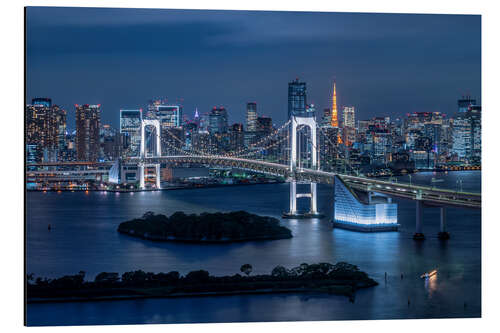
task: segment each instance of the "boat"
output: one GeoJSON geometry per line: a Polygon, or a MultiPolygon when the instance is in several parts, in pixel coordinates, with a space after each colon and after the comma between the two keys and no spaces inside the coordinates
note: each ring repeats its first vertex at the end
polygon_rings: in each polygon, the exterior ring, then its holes
{"type": "Polygon", "coordinates": [[[433,270],[429,272],[427,272],[421,275],[420,277],[424,279],[428,279],[433,276],[437,274],[437,270],[435,270],[437,269],[433,270]]]}

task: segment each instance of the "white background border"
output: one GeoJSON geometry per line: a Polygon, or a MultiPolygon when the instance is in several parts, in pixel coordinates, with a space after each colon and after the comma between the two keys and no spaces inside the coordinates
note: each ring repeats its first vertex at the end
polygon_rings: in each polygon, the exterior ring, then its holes
{"type": "Polygon", "coordinates": [[[288,0],[275,2],[259,0],[234,2],[218,0],[204,1],[179,0],[175,1],[132,0],[42,1],[3,1],[0,9],[1,35],[0,108],[1,164],[1,200],[2,204],[0,282],[0,325],[7,331],[27,330],[23,326],[23,273],[24,253],[23,214],[24,210],[23,179],[24,41],[24,6],[75,6],[98,7],[167,8],[267,10],[339,11],[356,12],[482,14],[482,94],[481,98],[483,110],[483,192],[482,251],[482,319],[348,321],[227,324],[211,324],[120,326],[94,326],[29,328],[33,330],[49,332],[84,331],[91,329],[96,332],[131,332],[136,330],[185,332],[202,330],[208,332],[254,332],[258,330],[276,330],[285,329],[289,332],[302,332],[306,330],[348,332],[431,332],[442,330],[457,332],[476,332],[493,331],[495,326],[500,328],[500,298],[499,289],[500,269],[499,250],[500,236],[499,219],[494,205],[500,205],[498,199],[500,186],[496,169],[500,162],[496,148],[499,142],[500,106],[499,66],[500,22],[498,1],[459,1],[429,0],[412,1],[382,0],[306,1],[288,0]]]}

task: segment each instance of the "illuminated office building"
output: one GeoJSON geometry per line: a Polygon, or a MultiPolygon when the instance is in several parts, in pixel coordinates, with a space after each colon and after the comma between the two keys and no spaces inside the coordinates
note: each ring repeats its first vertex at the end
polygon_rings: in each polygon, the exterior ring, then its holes
{"type": "Polygon", "coordinates": [[[247,102],[246,117],[246,131],[249,132],[253,132],[257,131],[257,106],[255,102],[249,102],[248,104],[247,102]]]}
{"type": "Polygon", "coordinates": [[[122,148],[124,152],[127,157],[135,156],[139,156],[141,135],[140,131],[142,120],[142,109],[121,109],[120,112],[120,131],[122,142],[122,148]]]}
{"type": "Polygon", "coordinates": [[[77,159],[80,161],[98,161],[100,149],[100,105],[93,105],[86,104],[82,105],[75,105],[76,113],[76,143],[77,159]]]}
{"type": "Polygon", "coordinates": [[[227,133],[228,131],[228,117],[227,110],[223,107],[214,107],[211,111],[209,115],[209,126],[208,131],[212,134],[218,134],[227,133]]]}
{"type": "Polygon", "coordinates": [[[26,144],[31,145],[30,149],[33,150],[35,145],[38,152],[36,155],[39,162],[43,156],[42,151],[50,151],[52,155],[58,155],[58,152],[66,146],[65,134],[66,136],[66,111],[58,106],[53,104],[50,98],[34,98],[31,104],[26,106],[25,115],[25,126],[26,144]]]}
{"type": "Polygon", "coordinates": [[[182,107],[178,105],[156,105],[156,116],[160,121],[160,125],[162,128],[175,127],[180,127],[182,124],[182,107]]]}
{"type": "Polygon", "coordinates": [[[297,116],[307,116],[306,111],[307,102],[306,91],[306,82],[299,82],[298,78],[288,84],[288,119],[290,119],[292,115],[297,116]]]}

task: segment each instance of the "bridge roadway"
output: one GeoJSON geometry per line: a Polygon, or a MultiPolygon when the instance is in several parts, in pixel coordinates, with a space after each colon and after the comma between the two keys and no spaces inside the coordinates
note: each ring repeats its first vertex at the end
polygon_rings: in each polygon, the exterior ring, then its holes
{"type": "MultiPolygon", "coordinates": [[[[379,192],[390,196],[413,200],[420,200],[424,205],[441,207],[445,206],[481,209],[481,194],[417,185],[405,183],[399,183],[369,178],[338,174],[332,172],[328,172],[304,168],[300,168],[291,173],[290,166],[271,162],[234,157],[215,155],[204,156],[200,155],[196,155],[186,156],[180,155],[177,156],[147,157],[141,160],[146,164],[163,163],[178,164],[193,163],[232,167],[254,171],[282,177],[299,181],[307,181],[319,183],[333,184],[336,175],[342,178],[346,184],[355,189],[366,192],[379,192]]],[[[141,161],[140,157],[128,159],[135,162],[141,161]]]]}

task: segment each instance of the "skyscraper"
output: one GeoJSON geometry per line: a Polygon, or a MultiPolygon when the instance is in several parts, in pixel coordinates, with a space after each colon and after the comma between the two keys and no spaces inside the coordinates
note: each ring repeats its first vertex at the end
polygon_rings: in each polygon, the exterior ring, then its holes
{"type": "Polygon", "coordinates": [[[325,108],[323,111],[323,113],[321,121],[321,127],[330,127],[331,125],[331,111],[329,108],[325,108]]]}
{"type": "Polygon", "coordinates": [[[227,133],[228,131],[228,117],[227,110],[223,107],[214,107],[209,115],[209,132],[212,134],[218,134],[227,133]]]}
{"type": "Polygon", "coordinates": [[[334,81],[333,90],[332,102],[331,115],[331,126],[334,127],[339,127],[338,124],[338,112],[337,108],[336,91],[336,85],[334,81]]]}
{"type": "Polygon", "coordinates": [[[306,108],[307,104],[306,91],[306,82],[299,82],[298,78],[288,84],[288,118],[290,119],[292,115],[297,116],[306,116],[306,108]]]}
{"type": "Polygon", "coordinates": [[[156,105],[156,117],[160,120],[161,128],[168,127],[180,127],[182,123],[182,107],[178,105],[162,105],[156,105]]]}
{"type": "Polygon", "coordinates": [[[343,138],[343,142],[348,146],[352,145],[355,141],[356,137],[355,126],[355,111],[354,107],[349,107],[345,106],[343,110],[342,117],[342,124],[343,128],[342,130],[343,138]]]}
{"type": "Polygon", "coordinates": [[[127,157],[139,155],[141,135],[140,131],[142,119],[143,117],[142,113],[142,109],[128,110],[121,109],[120,112],[120,132],[122,140],[122,147],[124,150],[127,157]]]}
{"type": "Polygon", "coordinates": [[[247,102],[246,117],[246,131],[249,132],[255,132],[257,129],[257,107],[255,102],[249,102],[248,104],[247,102]]]}
{"type": "Polygon", "coordinates": [[[355,108],[353,107],[349,107],[345,106],[343,110],[343,122],[342,120],[343,127],[355,128],[355,108]]]}
{"type": "Polygon", "coordinates": [[[93,105],[85,104],[83,105],[75,105],[76,113],[76,141],[77,159],[81,161],[97,161],[99,157],[100,147],[99,133],[100,131],[100,105],[93,105]]]}
{"type": "Polygon", "coordinates": [[[66,120],[66,111],[56,105],[52,105],[51,99],[47,98],[34,98],[31,104],[26,106],[26,142],[30,148],[37,160],[40,161],[43,155],[41,151],[50,150],[52,155],[57,155],[57,151],[63,149],[65,146],[66,120]]]}
{"type": "Polygon", "coordinates": [[[266,136],[270,135],[273,129],[272,124],[272,117],[261,116],[257,118],[257,131],[259,132],[260,136],[266,136]]]}

